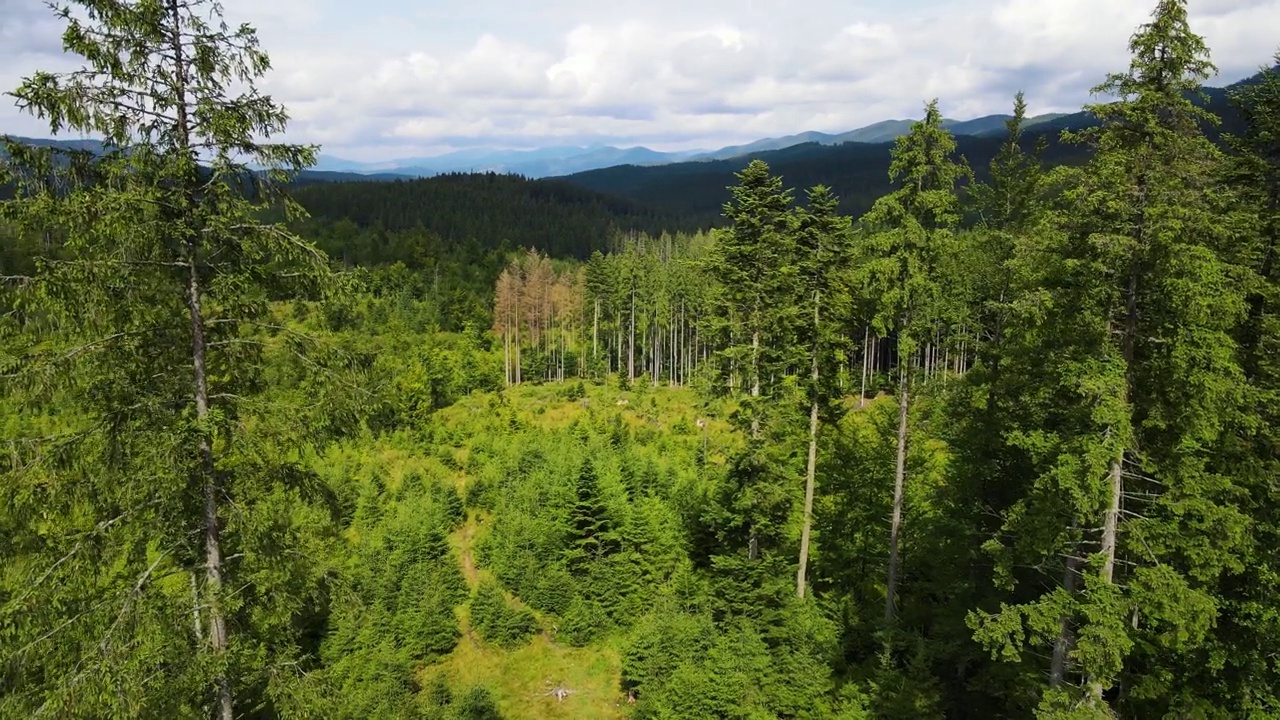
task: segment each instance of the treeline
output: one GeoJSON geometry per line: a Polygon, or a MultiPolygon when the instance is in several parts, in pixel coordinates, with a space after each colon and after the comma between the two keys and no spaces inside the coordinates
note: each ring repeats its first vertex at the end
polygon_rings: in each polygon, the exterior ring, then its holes
{"type": "Polygon", "coordinates": [[[333,222],[346,219],[360,228],[387,232],[423,230],[452,243],[477,242],[488,251],[504,246],[508,248],[538,247],[557,257],[574,257],[586,260],[594,250],[606,250],[609,238],[618,232],[641,231],[654,234],[666,229],[697,229],[677,216],[656,212],[631,200],[619,199],[558,180],[531,180],[512,175],[452,173],[431,178],[380,183],[361,182],[314,184],[294,189],[292,196],[315,220],[333,222]]]}
{"type": "Polygon", "coordinates": [[[494,308],[494,329],[503,340],[507,384],[517,384],[526,379],[600,378],[615,373],[633,383],[642,374],[655,386],[664,381],[673,386],[687,384],[708,354],[710,337],[706,318],[707,290],[697,264],[709,241],[707,234],[689,235],[633,235],[616,237],[616,250],[606,254],[595,252],[586,264],[558,264],[534,250],[512,260],[496,281],[494,308]]]}

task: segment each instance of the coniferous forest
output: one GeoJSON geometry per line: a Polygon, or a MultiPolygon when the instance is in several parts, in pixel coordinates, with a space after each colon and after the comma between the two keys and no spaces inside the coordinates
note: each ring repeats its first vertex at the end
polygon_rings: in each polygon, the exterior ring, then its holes
{"type": "Polygon", "coordinates": [[[53,132],[101,136],[103,152],[5,141],[0,235],[0,718],[940,718],[1280,718],[1280,71],[1268,69],[1230,94],[1239,131],[1225,132],[1195,94],[1216,69],[1181,0],[1161,0],[1130,40],[1130,66],[1098,79],[1090,126],[1055,138],[1066,164],[1045,156],[1047,142],[1026,142],[1021,92],[1000,148],[979,168],[961,154],[934,100],[890,154],[892,189],[855,215],[828,185],[793,190],[760,159],[738,171],[715,228],[567,184],[484,174],[395,183],[290,184],[318,148],[278,142],[288,111],[256,87],[271,65],[255,34],[204,0],[77,0],[78,12],[57,14],[80,71],[29,74],[11,96],[53,132]]]}

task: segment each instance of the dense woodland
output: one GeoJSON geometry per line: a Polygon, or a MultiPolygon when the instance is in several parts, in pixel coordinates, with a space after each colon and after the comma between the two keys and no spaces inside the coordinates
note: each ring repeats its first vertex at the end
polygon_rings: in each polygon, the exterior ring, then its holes
{"type": "Polygon", "coordinates": [[[833,188],[817,183],[799,195],[763,160],[739,168],[714,231],[582,191],[489,175],[386,185],[289,186],[316,149],[269,142],[287,125],[286,111],[253,87],[270,66],[250,27],[231,27],[203,0],[80,0],[63,40],[87,64],[81,73],[30,75],[13,96],[57,131],[102,135],[102,154],[7,142],[0,239],[0,717],[429,718],[1280,718],[1280,316],[1280,72],[1233,88],[1234,128],[1222,134],[1193,94],[1214,70],[1181,0],[1163,0],[1131,39],[1131,67],[1102,79],[1089,126],[1056,140],[1077,159],[1055,165],[1045,144],[1024,137],[1021,94],[1006,136],[978,167],[943,126],[936,100],[891,151],[890,189],[854,215],[833,188]]]}

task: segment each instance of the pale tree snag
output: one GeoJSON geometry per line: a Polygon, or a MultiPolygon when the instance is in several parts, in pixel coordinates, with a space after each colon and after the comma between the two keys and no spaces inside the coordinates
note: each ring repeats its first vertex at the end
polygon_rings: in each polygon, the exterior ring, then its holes
{"type": "MultiPolygon", "coordinates": [[[[760,394],[760,376],[758,362],[760,335],[758,327],[753,330],[752,341],[752,385],[750,393],[752,398],[758,398],[760,394]]],[[[751,429],[751,436],[753,440],[758,439],[760,430],[759,413],[758,405],[753,407],[751,429]]],[[[756,319],[758,323],[759,314],[757,309],[756,319]]]]}
{"type": "Polygon", "coordinates": [[[870,343],[869,325],[864,328],[864,337],[861,380],[861,387],[859,399],[859,407],[865,407],[866,399],[866,390],[870,359],[869,353],[870,343]]]}

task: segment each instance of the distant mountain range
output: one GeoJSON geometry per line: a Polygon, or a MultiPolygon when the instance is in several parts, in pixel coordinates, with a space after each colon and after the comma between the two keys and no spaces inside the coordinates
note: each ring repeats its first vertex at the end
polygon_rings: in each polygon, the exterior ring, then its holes
{"type": "MultiPolygon", "coordinates": [[[[562,177],[595,189],[608,190],[597,183],[602,176],[635,175],[620,185],[630,186],[640,182],[639,177],[669,177],[692,174],[715,173],[716,162],[731,161],[730,165],[743,165],[748,158],[763,154],[783,153],[776,157],[785,160],[854,154],[865,156],[864,150],[836,151],[848,144],[886,145],[909,131],[914,119],[885,120],[844,133],[834,134],[812,131],[707,151],[662,152],[643,147],[620,148],[611,146],[551,146],[532,150],[468,149],[431,157],[412,157],[371,164],[321,155],[316,166],[303,173],[298,182],[386,181],[458,173],[485,173],[516,174],[531,178],[562,177]]],[[[956,137],[976,139],[1003,138],[1008,115],[996,114],[968,120],[944,119],[944,124],[956,137]]],[[[1093,124],[1093,116],[1080,112],[1068,114],[1047,114],[1029,118],[1025,123],[1030,132],[1052,136],[1064,129],[1078,129],[1093,124]]],[[[31,144],[101,150],[101,143],[95,140],[51,140],[18,138],[31,144]]],[[[1222,88],[1205,88],[1214,111],[1231,113],[1222,88]]],[[[872,152],[870,156],[887,156],[887,147],[872,152]]],[[[1256,76],[1237,82],[1236,86],[1256,81],[1256,76]]],[[[626,196],[627,188],[609,188],[626,196]]]]}
{"type": "MultiPolygon", "coordinates": [[[[660,152],[641,146],[626,148],[607,146],[555,146],[531,150],[472,149],[431,157],[406,158],[376,163],[363,163],[325,155],[320,156],[314,170],[360,174],[379,173],[418,177],[458,172],[491,172],[513,174],[534,178],[570,175],[581,172],[622,165],[654,166],[691,161],[722,160],[809,143],[831,146],[849,142],[875,143],[888,142],[908,133],[914,119],[883,121],[845,133],[833,134],[812,131],[776,138],[766,138],[748,144],[724,147],[716,150],[696,150],[677,152],[660,152]]],[[[945,119],[944,124],[956,135],[979,136],[1003,133],[1009,115],[990,115],[970,120],[945,119]]],[[[1028,119],[1028,125],[1052,121],[1064,115],[1047,114],[1028,119]]]]}
{"type": "MultiPolygon", "coordinates": [[[[558,178],[581,187],[636,202],[667,216],[681,218],[682,227],[704,227],[722,222],[722,206],[729,198],[728,188],[736,183],[735,174],[754,158],[761,158],[801,200],[804,189],[820,183],[829,186],[841,200],[840,212],[854,216],[862,215],[877,198],[892,190],[889,173],[893,138],[909,130],[910,121],[888,121],[855,132],[867,140],[832,143],[827,135],[807,134],[791,137],[812,140],[788,146],[789,137],[726,150],[728,157],[645,166],[631,165],[596,169],[558,178]]],[[[1023,140],[1028,147],[1043,139],[1048,142],[1044,160],[1049,164],[1074,164],[1087,160],[1090,151],[1085,145],[1061,143],[1061,131],[1085,129],[1098,123],[1092,114],[1082,112],[1039,117],[1030,122],[1023,140]]],[[[1006,137],[1001,115],[949,125],[957,137],[958,151],[981,178],[1006,137]]],[[[1239,134],[1245,130],[1244,119],[1228,97],[1231,88],[1258,82],[1259,74],[1224,88],[1203,87],[1204,98],[1195,95],[1190,99],[1218,116],[1220,123],[1203,127],[1208,138],[1218,141],[1224,133],[1239,134]]]]}

